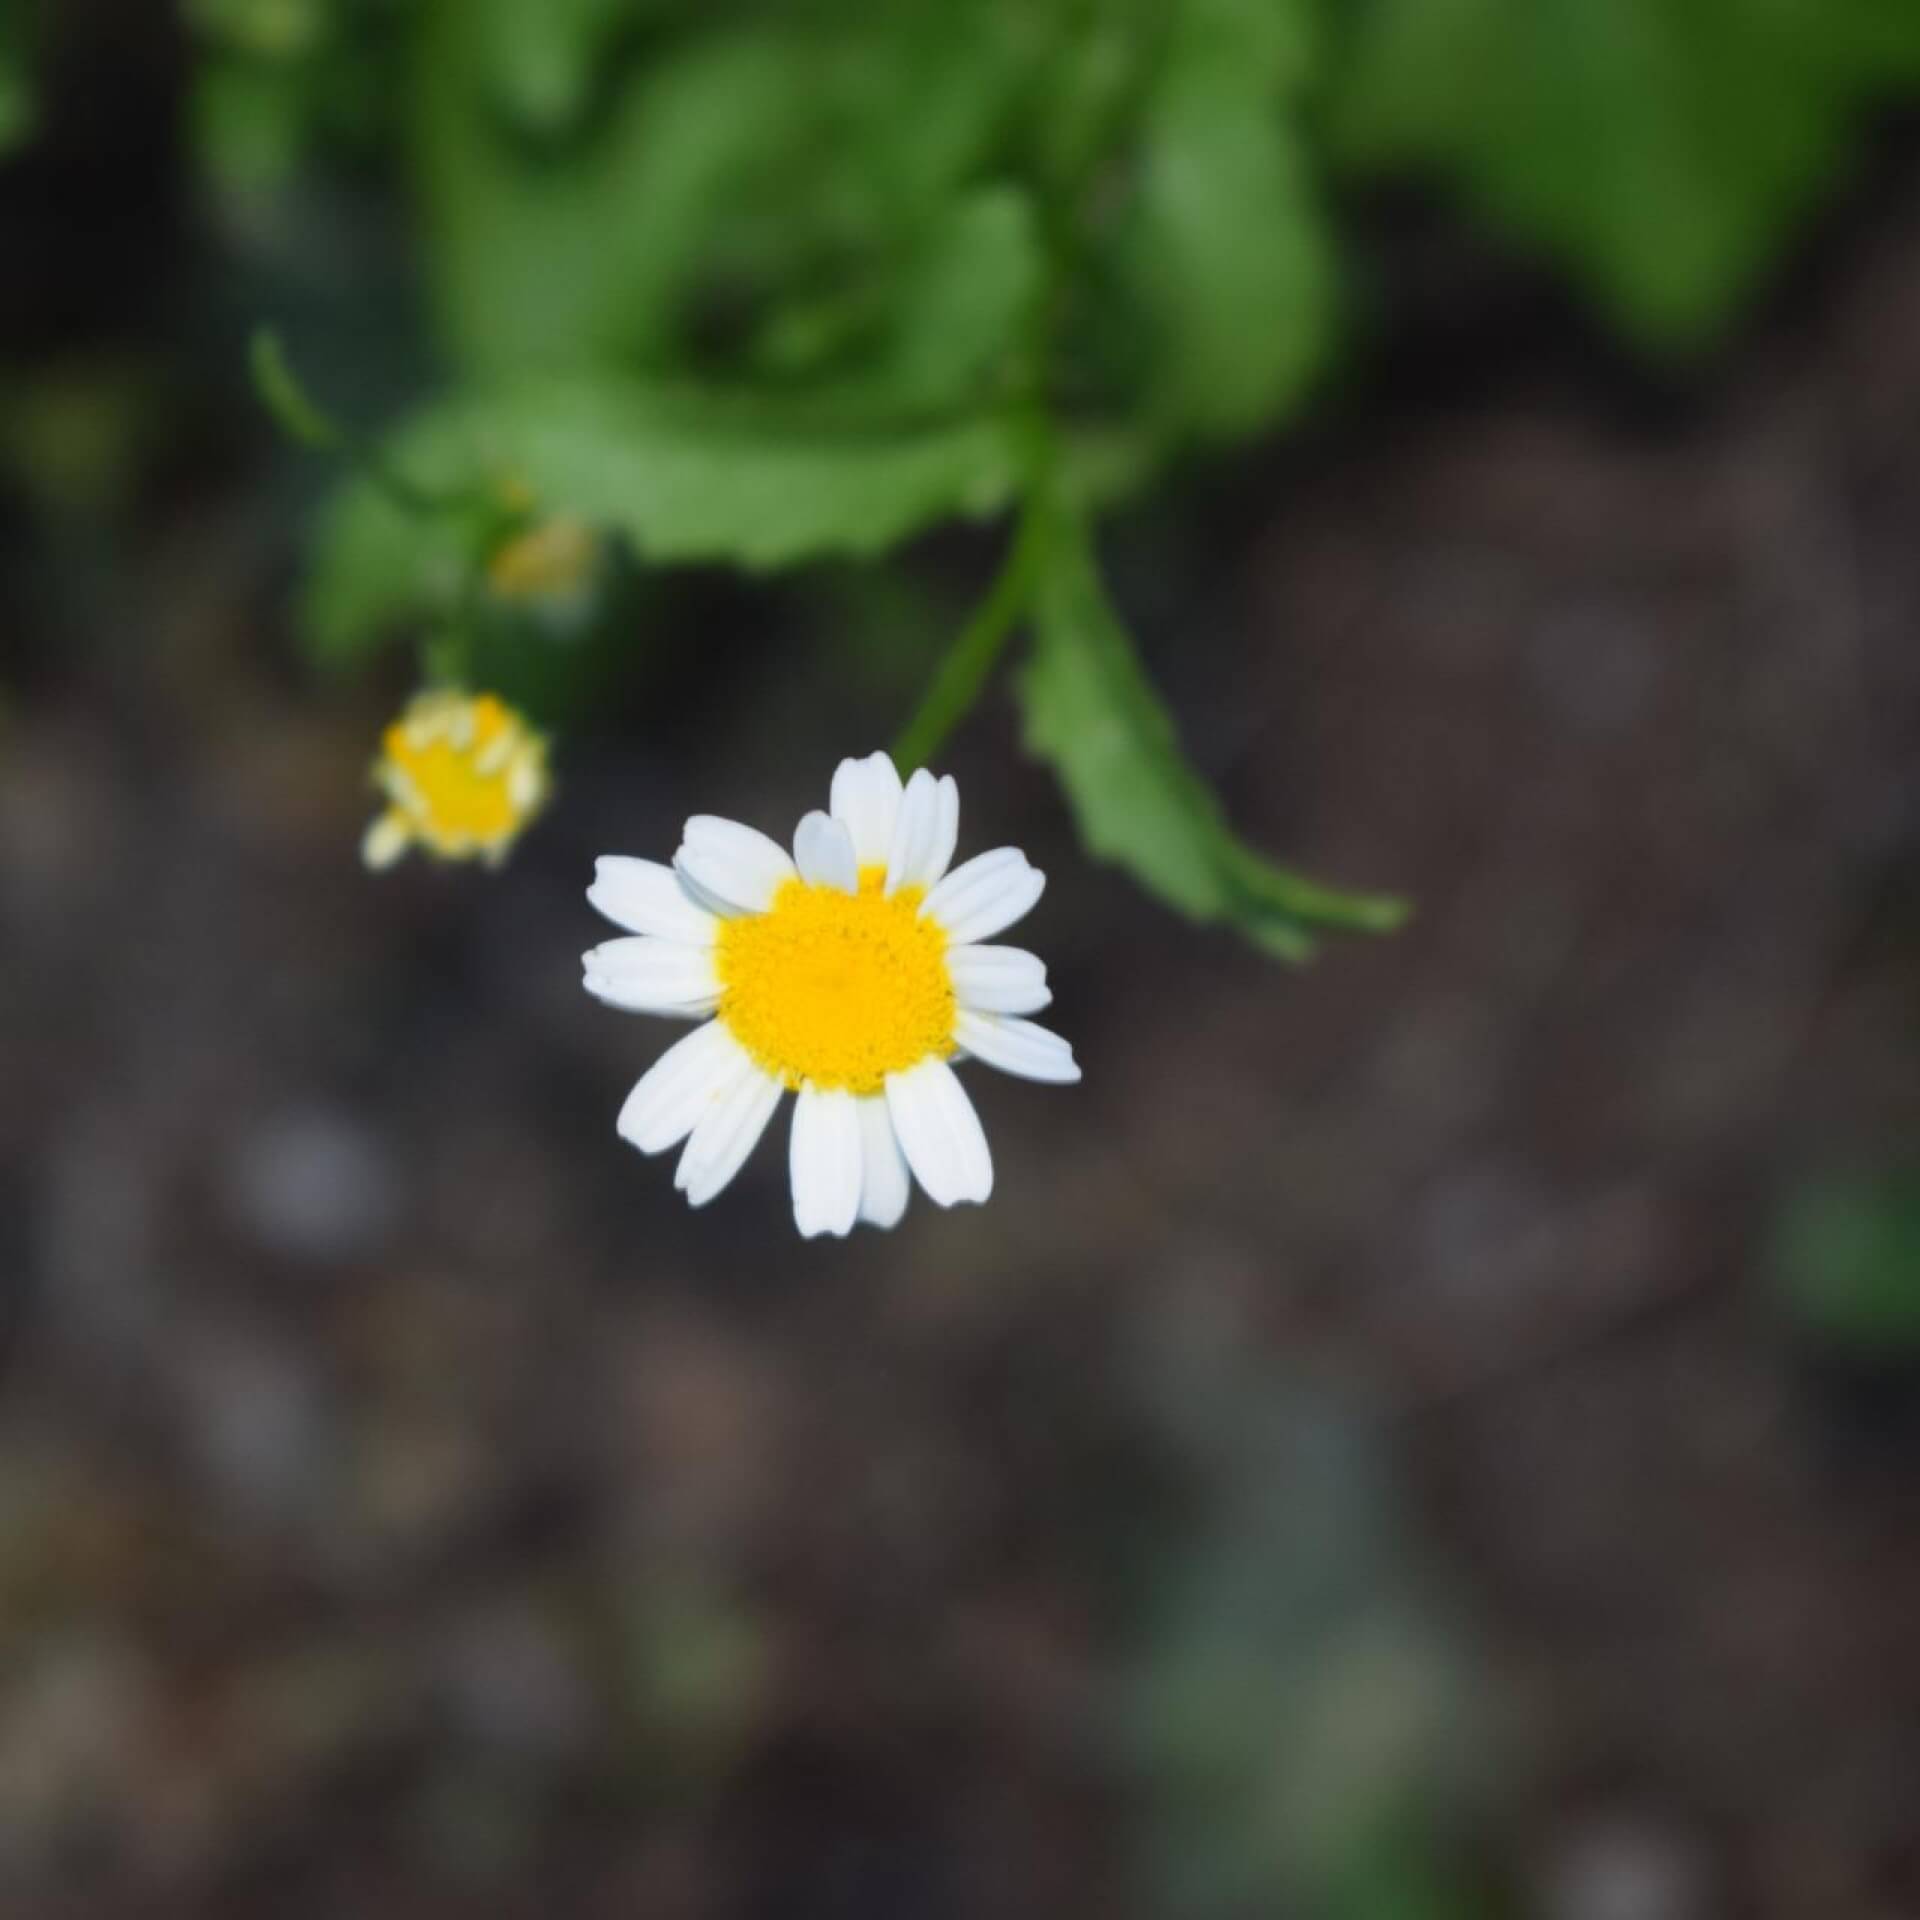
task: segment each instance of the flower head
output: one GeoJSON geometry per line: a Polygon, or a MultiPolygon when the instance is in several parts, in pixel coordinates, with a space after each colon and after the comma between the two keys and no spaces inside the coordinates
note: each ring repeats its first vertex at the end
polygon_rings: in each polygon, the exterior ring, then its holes
{"type": "Polygon", "coordinates": [[[420,693],[385,733],[373,777],[389,803],[368,829],[362,854],[369,867],[387,867],[417,844],[441,859],[501,861],[548,798],[547,740],[519,714],[493,694],[472,695],[445,689],[420,693]]]}
{"type": "Polygon", "coordinates": [[[633,937],[611,940],[584,955],[586,988],[615,1007],[701,1021],[642,1077],[619,1115],[618,1132],[649,1155],[684,1143],[675,1183],[699,1207],[732,1181],[789,1090],[796,1094],[789,1163],[796,1221],[803,1235],[847,1234],[858,1219],[890,1228],[906,1210],[910,1173],[941,1206],[988,1198],[993,1168],[983,1129],[951,1063],[969,1058],[1030,1079],[1068,1084],[1081,1077],[1069,1044],[1025,1018],[1050,1003],[1043,963],[1020,948],[984,944],[1025,915],[1039,899],[1045,879],[1012,847],[982,854],[949,871],[959,832],[957,785],[920,770],[904,785],[886,753],[841,762],[832,782],[830,811],[807,813],[788,852],[756,829],[707,815],[690,818],[672,867],[620,856],[600,859],[588,900],[633,937]]]}

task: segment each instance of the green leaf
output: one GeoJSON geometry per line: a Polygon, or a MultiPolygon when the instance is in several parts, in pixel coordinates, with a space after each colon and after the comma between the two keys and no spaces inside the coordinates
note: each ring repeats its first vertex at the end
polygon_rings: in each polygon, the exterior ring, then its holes
{"type": "Polygon", "coordinates": [[[798,367],[812,375],[807,390],[811,406],[835,409],[851,419],[909,419],[951,411],[1004,386],[1027,321],[1040,297],[1046,267],[1038,217],[1028,195],[1014,187],[980,189],[957,200],[934,222],[892,274],[880,282],[782,311],[767,340],[762,358],[772,367],[798,367]],[[830,343],[836,358],[854,362],[857,370],[837,375],[818,360],[819,343],[830,343]]]}
{"type": "Polygon", "coordinates": [[[225,193],[242,197],[262,194],[284,186],[297,170],[311,134],[304,69],[215,52],[204,53],[195,71],[190,103],[191,126],[198,159],[208,178],[225,193]]]}
{"type": "MultiPolygon", "coordinates": [[[[221,198],[241,208],[289,189],[310,163],[384,159],[392,136],[401,65],[401,10],[382,0],[185,0],[186,23],[194,35],[189,102],[190,126],[198,164],[221,198]]],[[[261,216],[243,211],[243,231],[261,216]]]]}
{"type": "Polygon", "coordinates": [[[779,300],[858,282],[911,246],[966,182],[990,144],[1019,69],[1002,36],[972,30],[1001,11],[955,0],[942,7],[909,6],[902,18],[829,8],[745,9],[656,32],[636,49],[625,34],[610,40],[594,0],[566,0],[564,22],[518,0],[427,0],[415,77],[414,141],[426,206],[433,285],[443,334],[470,369],[492,375],[612,362],[634,369],[732,365],[726,357],[779,300]],[[542,46],[530,68],[512,49],[529,35],[542,46]]]}
{"type": "Polygon", "coordinates": [[[478,541],[464,536],[450,517],[414,520],[364,477],[345,483],[322,511],[314,527],[300,599],[300,627],[309,653],[324,668],[345,668],[406,629],[451,618],[462,601],[480,557],[478,541]]]}
{"type": "Polygon", "coordinates": [[[523,128],[547,133],[577,122],[588,107],[595,78],[608,55],[615,35],[632,23],[634,13],[648,10],[633,0],[525,0],[468,0],[479,52],[495,103],[523,128]]]}
{"type": "Polygon", "coordinates": [[[1354,0],[1344,11],[1354,24],[1332,91],[1329,118],[1338,150],[1364,172],[1427,166],[1447,176],[1488,219],[1557,256],[1588,284],[1629,334],[1654,347],[1689,348],[1708,339],[1776,258],[1796,219],[1832,187],[1855,148],[1855,113],[1875,94],[1920,78],[1920,9],[1900,0],[1468,0],[1354,0]]]}
{"type": "Polygon", "coordinates": [[[1308,60],[1300,6],[1266,0],[1181,0],[1146,110],[1138,202],[1125,243],[1125,274],[1156,336],[1150,404],[1168,425],[1220,436],[1243,434],[1267,424],[1300,395],[1323,359],[1331,336],[1333,282],[1327,221],[1309,173],[1292,114],[1292,96],[1308,60]]]}
{"type": "MultiPolygon", "coordinates": [[[[395,435],[385,450],[384,468],[422,494],[521,506],[533,517],[566,514],[627,538],[644,564],[730,562],[751,568],[777,568],[832,555],[871,556],[942,518],[993,513],[1006,506],[1018,482],[1018,449],[1010,425],[990,415],[909,431],[853,432],[765,401],[610,378],[537,379],[494,395],[434,408],[395,435]]],[[[349,482],[322,519],[306,595],[306,625],[314,651],[324,659],[349,659],[404,622],[453,605],[473,567],[474,522],[457,513],[425,518],[404,512],[377,481],[363,477],[349,482]]]]}
{"type": "Polygon", "coordinates": [[[1920,1350],[1920,1179],[1908,1173],[1875,1176],[1833,1175],[1806,1182],[1789,1197],[1775,1226],[1770,1257],[1775,1289],[1790,1313],[1807,1331],[1829,1341],[1868,1352],[1920,1350]]]}
{"type": "Polygon", "coordinates": [[[431,279],[442,334],[464,364],[487,375],[621,358],[644,361],[666,356],[720,206],[752,163],[757,145],[791,120],[790,80],[777,34],[718,35],[696,42],[621,84],[591,127],[557,150],[535,145],[496,112],[494,50],[481,15],[463,0],[434,0],[426,9],[414,83],[413,139],[429,234],[431,279]]]}
{"type": "Polygon", "coordinates": [[[1087,530],[1080,519],[1062,511],[1052,524],[1037,597],[1034,654],[1020,681],[1029,747],[1052,763],[1062,782],[1090,853],[1122,866],[1163,902],[1196,921],[1230,924],[1275,957],[1298,961],[1311,957],[1316,925],[1386,933],[1401,924],[1407,909],[1395,899],[1334,891],[1271,863],[1235,838],[1216,796],[1183,757],[1173,725],[1104,594],[1087,530]]]}

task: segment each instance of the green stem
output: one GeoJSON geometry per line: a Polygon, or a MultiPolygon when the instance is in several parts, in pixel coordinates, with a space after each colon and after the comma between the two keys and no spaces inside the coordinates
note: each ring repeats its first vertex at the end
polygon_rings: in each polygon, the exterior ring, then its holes
{"type": "Polygon", "coordinates": [[[926,695],[897,738],[893,755],[903,775],[926,763],[974,705],[1012,633],[1027,613],[1042,565],[1049,528],[1045,488],[1031,487],[1012,546],[991,589],[948,651],[926,695]]]}
{"type": "Polygon", "coordinates": [[[470,509],[474,502],[469,495],[439,495],[417,485],[394,467],[383,451],[361,433],[338,422],[315,401],[295,374],[279,337],[267,328],[257,329],[249,345],[249,366],[256,392],[273,419],[295,442],[318,451],[335,452],[349,461],[400,510],[417,518],[470,509]]]}
{"type": "MultiPolygon", "coordinates": [[[[1058,460],[1048,394],[1054,351],[1070,286],[1081,274],[1088,245],[1085,205],[1108,149],[1109,136],[1092,139],[1065,181],[1043,196],[1042,217],[1046,238],[1047,272],[1027,318],[1020,383],[1025,414],[1026,472],[1021,518],[1011,550],[987,596],[951,646],[924,698],[897,738],[893,756],[903,773],[926,763],[975,704],[1014,630],[1028,612],[1046,561],[1053,523],[1058,460]]],[[[1145,85],[1154,64],[1144,57],[1134,61],[1128,94],[1145,85]]],[[[1158,19],[1158,0],[1141,0],[1147,22],[1158,19]]],[[[1117,126],[1131,105],[1125,100],[1114,111],[1117,126]]]]}

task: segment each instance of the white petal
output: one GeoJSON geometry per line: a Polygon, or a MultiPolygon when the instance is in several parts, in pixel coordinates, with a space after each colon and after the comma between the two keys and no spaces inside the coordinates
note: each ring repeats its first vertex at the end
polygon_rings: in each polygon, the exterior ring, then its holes
{"type": "Polygon", "coordinates": [[[637,935],[605,942],[583,956],[586,989],[608,1004],[632,1011],[681,1015],[711,1011],[718,1001],[720,986],[711,949],[637,935]]]}
{"type": "Polygon", "coordinates": [[[941,879],[950,863],[958,835],[959,805],[957,785],[950,776],[938,779],[922,768],[908,781],[888,856],[886,889],[889,894],[909,885],[929,889],[941,879]]]}
{"type": "Polygon", "coordinates": [[[781,1083],[755,1065],[699,1118],[676,1169],[675,1184],[686,1193],[690,1206],[701,1207],[718,1195],[735,1177],[770,1122],[783,1090],[781,1083]]]}
{"type": "Polygon", "coordinates": [[[1037,956],[1019,948],[975,944],[950,950],[947,961],[949,973],[960,1007],[981,1012],[1025,1014],[1037,1012],[1049,1004],[1052,997],[1046,983],[1046,968],[1037,956]]]}
{"type": "Polygon", "coordinates": [[[940,922],[955,947],[988,939],[1015,923],[1035,906],[1045,886],[1044,875],[1032,867],[1017,848],[1001,848],[977,856],[950,873],[928,896],[921,913],[940,922]]]}
{"type": "Polygon", "coordinates": [[[882,751],[861,759],[846,758],[836,769],[831,786],[830,811],[849,829],[859,867],[882,866],[888,861],[903,785],[890,757],[882,751]]]}
{"type": "Polygon", "coordinates": [[[851,836],[845,825],[825,812],[814,810],[803,817],[795,834],[794,855],[801,877],[811,885],[833,887],[851,895],[859,892],[858,867],[851,836]]]}
{"type": "Polygon", "coordinates": [[[694,876],[679,865],[676,858],[676,864],[673,870],[678,881],[692,903],[717,920],[741,917],[741,910],[732,902],[708,891],[694,876]]]}
{"type": "Polygon", "coordinates": [[[1027,1079],[1058,1084],[1078,1083],[1082,1075],[1067,1041],[1030,1021],[989,1013],[962,1011],[956,1018],[955,1038],[964,1050],[987,1065],[1027,1079]]]}
{"type": "Polygon", "coordinates": [[[796,876],[793,864],[779,844],[750,826],[713,816],[696,816],[687,820],[683,841],[674,861],[676,869],[696,886],[702,896],[740,913],[765,912],[781,886],[796,876]]]}
{"type": "Polygon", "coordinates": [[[616,1125],[620,1135],[645,1154],[657,1154],[677,1144],[754,1069],[750,1058],[722,1023],[710,1020],[671,1046],[637,1083],[623,1106],[616,1125]]]}
{"type": "Polygon", "coordinates": [[[404,815],[396,809],[381,814],[370,824],[363,838],[361,852],[364,864],[371,870],[382,870],[394,864],[408,849],[412,836],[404,815]]]}
{"type": "Polygon", "coordinates": [[[960,822],[960,802],[957,782],[950,776],[944,776],[940,784],[941,808],[940,823],[936,834],[934,856],[929,865],[924,883],[930,889],[941,881],[949,870],[958,843],[960,822]]]}
{"type": "Polygon", "coordinates": [[[926,769],[918,769],[908,779],[896,818],[886,864],[885,890],[890,894],[906,883],[908,874],[916,870],[930,848],[937,808],[937,786],[934,778],[926,769]]]}
{"type": "Polygon", "coordinates": [[[970,1100],[945,1060],[932,1057],[903,1072],[889,1076],[886,1083],[888,1106],[901,1148],[919,1183],[936,1203],[948,1207],[964,1201],[985,1202],[992,1189],[992,1162],[984,1133],[970,1100]]]}
{"type": "Polygon", "coordinates": [[[591,905],[608,919],[631,932],[694,945],[712,945],[719,932],[718,920],[690,895],[677,872],[658,862],[621,856],[606,856],[595,861],[595,881],[586,894],[591,905]]]}
{"type": "Polygon", "coordinates": [[[802,1236],[811,1238],[827,1232],[841,1238],[850,1233],[858,1215],[862,1186],[863,1156],[859,1104],[854,1095],[844,1089],[822,1090],[809,1083],[802,1086],[796,1101],[790,1141],[790,1177],[796,1223],[802,1236]]]}
{"type": "Polygon", "coordinates": [[[863,1154],[863,1173],[859,1218],[884,1229],[894,1228],[905,1213],[910,1194],[910,1175],[884,1095],[860,1098],[857,1103],[863,1154]]]}

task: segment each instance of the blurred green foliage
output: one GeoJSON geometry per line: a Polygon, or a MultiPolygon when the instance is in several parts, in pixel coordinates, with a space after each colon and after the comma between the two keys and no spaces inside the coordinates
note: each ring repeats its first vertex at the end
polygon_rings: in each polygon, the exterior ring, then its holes
{"type": "Polygon", "coordinates": [[[151,367],[132,356],[91,351],[40,364],[28,374],[0,373],[0,477],[65,528],[110,522],[133,499],[144,461],[171,427],[169,396],[151,367]]]}
{"type": "Polygon", "coordinates": [[[1491,1910],[1466,1867],[1439,1842],[1448,1816],[1478,1795],[1497,1736],[1473,1657],[1418,1565],[1375,1421],[1360,1407],[1274,1379],[1230,1316],[1177,1313],[1156,1327],[1138,1362],[1144,1398],[1187,1463],[1196,1493],[1178,1549],[1165,1555],[1151,1582],[1146,1621],[1116,1685],[1119,1745],[1143,1794],[1138,1844],[1154,1910],[1204,1920],[1291,1913],[1333,1920],[1475,1920],[1491,1910]]]}
{"type": "Polygon", "coordinates": [[[836,430],[823,420],[793,420],[757,398],[655,384],[610,374],[595,378],[533,378],[427,411],[393,441],[389,457],[411,486],[444,502],[444,510],[423,519],[370,476],[341,493],[321,524],[307,607],[314,642],[327,657],[351,657],[403,618],[446,611],[469,577],[469,538],[505,502],[524,497],[542,512],[565,512],[626,535],[643,561],[664,564],[731,560],[748,567],[778,567],[835,553],[875,554],[936,519],[999,510],[1014,497],[1018,481],[1013,436],[990,414],[896,433],[836,430]]]}
{"type": "Polygon", "coordinates": [[[1123,296],[1147,321],[1152,348],[1142,367],[1145,403],[1172,436],[1191,429],[1228,436],[1258,430],[1302,393],[1331,343],[1334,305],[1330,230],[1314,182],[1297,108],[1312,70],[1307,8],[1267,0],[1193,0],[1171,10],[1140,107],[1135,200],[1118,224],[1123,296]]]}
{"type": "Polygon", "coordinates": [[[1694,346],[1712,334],[1775,257],[1797,218],[1829,187],[1852,153],[1859,108],[1920,79],[1920,7],[1904,0],[1380,0],[1355,8],[1356,30],[1329,107],[1336,152],[1364,170],[1430,165],[1500,224],[1565,261],[1627,332],[1654,347],[1694,346]]]}
{"type": "Polygon", "coordinates": [[[0,0],[0,157],[23,142],[32,134],[36,121],[36,106],[32,75],[32,21],[29,14],[29,0],[0,0]]]}
{"type": "Polygon", "coordinates": [[[1860,1354],[1910,1356],[1920,1353],[1920,1174],[1895,1172],[1876,1174],[1831,1174],[1804,1182],[1789,1195],[1777,1220],[1768,1262],[1777,1296],[1799,1330],[1824,1344],[1860,1354]]]}
{"type": "Polygon", "coordinates": [[[241,197],[264,195],[291,184],[310,160],[375,162],[387,152],[397,120],[396,103],[404,81],[404,7],[391,0],[183,0],[186,19],[195,41],[192,120],[203,168],[217,189],[241,197]]]}
{"type": "Polygon", "coordinates": [[[630,544],[640,563],[788,567],[838,555],[873,558],[939,522],[1044,506],[1039,525],[903,737],[916,756],[936,749],[1022,624],[1038,639],[1024,687],[1030,741],[1058,768],[1088,841],[1192,918],[1236,925],[1268,952],[1300,958],[1314,926],[1383,929],[1392,904],[1338,894],[1282,871],[1240,843],[1191,767],[1098,577],[1092,518],[1189,448],[1267,430],[1303,403],[1340,337],[1338,186],[1390,172],[1429,175],[1567,268],[1635,340],[1666,349],[1700,343],[1722,325],[1853,150],[1862,107],[1920,80],[1920,8],[1902,0],[890,0],[192,0],[206,169],[227,190],[257,195],[305,170],[382,163],[407,196],[451,389],[364,459],[319,522],[304,605],[316,653],[347,664],[395,631],[425,632],[431,660],[449,662],[511,497],[522,521],[572,516],[630,544]]]}

